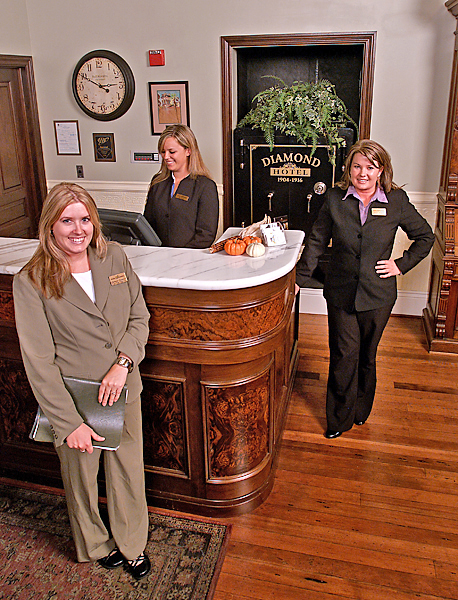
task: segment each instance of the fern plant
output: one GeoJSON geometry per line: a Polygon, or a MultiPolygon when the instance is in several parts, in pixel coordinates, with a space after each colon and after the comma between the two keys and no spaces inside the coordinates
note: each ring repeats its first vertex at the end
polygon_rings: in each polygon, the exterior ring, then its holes
{"type": "Polygon", "coordinates": [[[257,94],[252,101],[257,103],[242,120],[238,123],[238,127],[249,126],[262,129],[266,141],[272,152],[275,139],[275,132],[294,136],[305,145],[312,145],[311,156],[315,151],[320,138],[325,138],[328,147],[329,161],[335,165],[336,148],[343,144],[344,140],[339,134],[339,128],[345,127],[350,123],[357,129],[357,125],[348,114],[345,104],[335,93],[335,86],[326,80],[320,80],[315,83],[296,81],[289,87],[281,78],[273,76],[262,76],[278,80],[275,85],[257,94]]]}

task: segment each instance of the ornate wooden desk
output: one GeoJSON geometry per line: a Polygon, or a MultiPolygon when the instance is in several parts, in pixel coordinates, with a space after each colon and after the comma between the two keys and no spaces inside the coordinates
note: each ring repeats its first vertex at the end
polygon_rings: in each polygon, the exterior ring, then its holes
{"type": "MultiPolygon", "coordinates": [[[[183,511],[210,515],[242,513],[252,509],[263,501],[270,492],[288,403],[297,366],[297,309],[294,291],[295,264],[303,237],[302,231],[288,231],[286,246],[269,248],[263,258],[231,257],[223,252],[211,255],[208,251],[165,248],[127,247],[126,251],[144,286],[144,293],[151,315],[149,340],[141,369],[144,386],[142,397],[146,486],[149,504],[183,511]]],[[[0,238],[0,389],[0,471],[3,475],[60,486],[59,462],[52,445],[33,442],[27,439],[37,407],[23,368],[15,327],[11,287],[12,277],[32,254],[36,241],[0,238]]]]}

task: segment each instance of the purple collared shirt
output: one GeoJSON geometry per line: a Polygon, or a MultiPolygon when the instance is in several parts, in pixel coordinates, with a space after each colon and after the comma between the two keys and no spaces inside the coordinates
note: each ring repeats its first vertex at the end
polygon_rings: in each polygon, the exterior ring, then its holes
{"type": "Polygon", "coordinates": [[[359,209],[361,222],[361,226],[365,224],[371,204],[376,200],[383,203],[388,203],[388,200],[384,191],[380,186],[377,186],[376,191],[374,195],[371,199],[369,203],[365,206],[354,186],[350,185],[343,199],[345,199],[350,195],[352,195],[359,200],[359,209]]]}

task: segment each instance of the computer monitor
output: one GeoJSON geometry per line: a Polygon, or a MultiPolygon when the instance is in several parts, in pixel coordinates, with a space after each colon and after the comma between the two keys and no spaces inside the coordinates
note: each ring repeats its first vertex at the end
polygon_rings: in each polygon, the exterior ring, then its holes
{"type": "Polygon", "coordinates": [[[102,226],[102,231],[106,238],[124,245],[161,246],[161,241],[144,216],[140,213],[103,208],[99,208],[98,211],[102,226]]]}

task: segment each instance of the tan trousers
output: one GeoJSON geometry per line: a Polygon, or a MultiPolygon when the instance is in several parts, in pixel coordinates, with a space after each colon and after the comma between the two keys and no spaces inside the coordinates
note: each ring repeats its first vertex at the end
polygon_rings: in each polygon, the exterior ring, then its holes
{"type": "Polygon", "coordinates": [[[69,448],[65,443],[56,449],[59,456],[71,527],[79,562],[93,561],[106,556],[116,545],[127,560],[136,558],[145,548],[148,536],[148,516],[145,492],[141,412],[141,403],[140,399],[126,405],[124,428],[120,446],[117,451],[94,450],[92,454],[69,448]],[[97,478],[101,454],[103,454],[106,484],[108,511],[112,538],[100,517],[98,502],[98,491],[97,478]]]}

